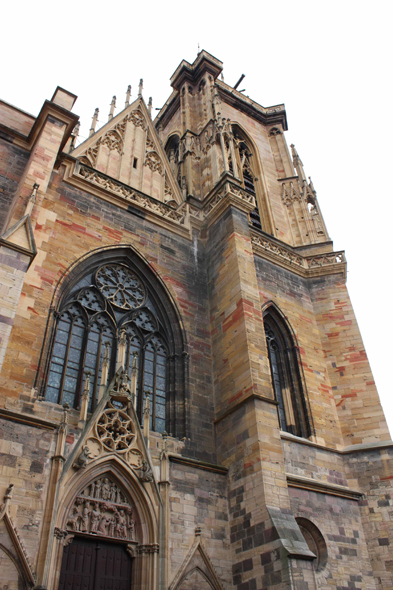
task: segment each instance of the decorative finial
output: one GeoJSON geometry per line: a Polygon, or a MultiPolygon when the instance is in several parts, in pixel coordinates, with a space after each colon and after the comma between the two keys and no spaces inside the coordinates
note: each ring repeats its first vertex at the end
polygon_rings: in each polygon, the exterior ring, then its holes
{"type": "Polygon", "coordinates": [[[143,79],[141,78],[139,83],[138,96],[138,97],[142,97],[143,83],[143,79]]]}
{"type": "Polygon", "coordinates": [[[148,106],[148,111],[150,116],[151,116],[152,106],[152,97],[149,97],[148,106]]]}
{"type": "Polygon", "coordinates": [[[126,95],[125,108],[129,106],[130,102],[131,92],[131,85],[128,85],[126,95]]]}
{"type": "Polygon", "coordinates": [[[92,122],[89,134],[89,137],[93,135],[95,132],[97,122],[99,113],[99,108],[96,108],[93,115],[92,122]]]}
{"type": "Polygon", "coordinates": [[[198,48],[197,55],[199,55],[200,51],[200,45],[198,41],[198,48]]]}
{"type": "Polygon", "coordinates": [[[116,96],[114,95],[111,102],[110,106],[110,110],[108,118],[108,122],[109,121],[113,118],[115,106],[116,106],[116,96]]]}

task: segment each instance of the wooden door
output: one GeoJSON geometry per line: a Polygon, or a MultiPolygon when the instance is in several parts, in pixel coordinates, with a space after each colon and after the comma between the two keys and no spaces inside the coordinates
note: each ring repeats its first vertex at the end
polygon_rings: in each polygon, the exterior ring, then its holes
{"type": "Polygon", "coordinates": [[[124,545],[118,545],[95,539],[91,540],[75,537],[72,543],[64,548],[59,586],[59,590],[131,590],[131,560],[124,545]]]}

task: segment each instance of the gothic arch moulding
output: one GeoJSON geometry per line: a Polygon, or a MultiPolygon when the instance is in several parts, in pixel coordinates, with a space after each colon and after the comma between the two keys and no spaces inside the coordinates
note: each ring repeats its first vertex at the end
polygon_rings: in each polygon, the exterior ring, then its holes
{"type": "Polygon", "coordinates": [[[138,354],[138,416],[142,420],[143,391],[147,389],[152,395],[152,418],[151,429],[160,432],[165,430],[178,437],[187,436],[189,419],[186,413],[186,400],[188,388],[188,356],[186,336],[181,316],[173,295],[154,269],[136,249],[129,245],[101,248],[87,254],[72,264],[62,276],[54,292],[35,385],[40,395],[53,403],[67,403],[76,409],[80,407],[85,369],[92,373],[91,394],[88,411],[93,410],[98,401],[103,362],[107,353],[109,366],[107,385],[113,376],[119,355],[121,337],[126,337],[126,368],[130,375],[134,351],[138,354]],[[92,356],[92,346],[98,351],[92,356]],[[122,302],[115,299],[119,296],[123,297],[122,302]],[[150,368],[152,362],[154,367],[154,374],[150,368]]]}

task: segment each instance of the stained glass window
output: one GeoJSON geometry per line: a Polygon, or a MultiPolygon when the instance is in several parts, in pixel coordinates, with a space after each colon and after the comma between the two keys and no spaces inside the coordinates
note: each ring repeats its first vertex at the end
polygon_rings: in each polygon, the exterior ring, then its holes
{"type": "Polygon", "coordinates": [[[108,385],[115,372],[120,332],[125,331],[126,344],[125,368],[131,377],[134,358],[137,366],[137,389],[136,408],[138,416],[142,420],[145,393],[149,392],[151,409],[151,428],[156,431],[163,432],[166,424],[167,348],[165,333],[143,281],[133,270],[122,264],[100,265],[95,271],[84,277],[74,286],[60,309],[57,319],[45,394],[47,400],[56,403],[67,403],[72,407],[79,409],[82,390],[86,372],[90,373],[90,392],[89,411],[93,411],[99,398],[100,387],[108,385]],[[109,373],[106,383],[102,383],[102,368],[105,353],[109,360],[109,373]]]}

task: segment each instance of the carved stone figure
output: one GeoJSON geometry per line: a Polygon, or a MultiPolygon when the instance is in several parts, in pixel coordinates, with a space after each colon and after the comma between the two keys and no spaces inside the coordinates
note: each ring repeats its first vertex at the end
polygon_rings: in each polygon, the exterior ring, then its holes
{"type": "Polygon", "coordinates": [[[114,537],[115,535],[115,530],[116,520],[113,518],[109,520],[109,525],[108,534],[110,537],[114,537]]]}
{"type": "Polygon", "coordinates": [[[153,480],[153,476],[152,471],[149,464],[148,463],[145,459],[142,459],[142,463],[141,467],[137,470],[139,479],[144,482],[150,482],[153,480]]]}
{"type": "Polygon", "coordinates": [[[81,531],[85,532],[88,531],[89,522],[90,508],[90,504],[89,502],[85,502],[84,507],[82,511],[81,522],[81,531]]]}
{"type": "Polygon", "coordinates": [[[94,497],[95,487],[95,482],[92,482],[90,490],[90,497],[94,497]]]}
{"type": "Polygon", "coordinates": [[[101,494],[103,500],[109,500],[110,498],[111,490],[111,486],[108,478],[105,478],[102,485],[101,494]]]}
{"type": "Polygon", "coordinates": [[[76,460],[73,465],[75,469],[85,468],[88,462],[91,455],[89,448],[86,444],[82,450],[82,451],[76,460]]]}
{"type": "Polygon", "coordinates": [[[110,501],[112,502],[116,502],[117,496],[117,486],[114,484],[111,485],[110,496],[110,501]]]}
{"type": "Polygon", "coordinates": [[[101,499],[101,481],[99,478],[95,483],[95,492],[94,497],[97,499],[101,499]]]}
{"type": "Polygon", "coordinates": [[[115,532],[116,530],[116,536],[120,538],[125,539],[127,538],[127,522],[124,510],[122,508],[119,513],[118,511],[115,515],[117,522],[115,532]]]}
{"type": "Polygon", "coordinates": [[[135,522],[130,515],[128,525],[129,535],[129,539],[133,541],[135,540],[135,522]]]}
{"type": "Polygon", "coordinates": [[[79,531],[79,527],[81,515],[79,511],[77,506],[73,506],[69,517],[67,521],[67,525],[72,525],[69,527],[73,529],[71,530],[79,531]]]}
{"type": "Polygon", "coordinates": [[[109,521],[106,517],[105,515],[102,515],[100,523],[98,529],[98,533],[105,535],[106,535],[106,525],[107,525],[109,521]]]}
{"type": "Polygon", "coordinates": [[[93,511],[92,509],[91,516],[91,528],[90,532],[95,533],[97,532],[98,526],[101,517],[101,513],[98,502],[97,504],[96,502],[93,511]]]}

